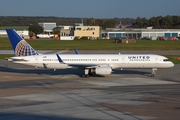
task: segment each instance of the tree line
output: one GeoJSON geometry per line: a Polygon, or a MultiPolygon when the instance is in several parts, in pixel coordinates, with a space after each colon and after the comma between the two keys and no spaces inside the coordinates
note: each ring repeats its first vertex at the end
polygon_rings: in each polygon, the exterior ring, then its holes
{"type": "Polygon", "coordinates": [[[164,17],[162,16],[152,17],[149,19],[137,17],[136,21],[137,22],[133,23],[133,27],[138,28],[145,28],[151,26],[155,29],[180,29],[180,16],[172,16],[169,15],[165,16],[164,17]]]}
{"type": "Polygon", "coordinates": [[[153,28],[158,29],[180,29],[180,16],[172,16],[168,15],[166,16],[162,16],[152,17],[148,19],[147,18],[143,18],[137,17],[136,19],[130,18],[116,18],[108,19],[102,18],[104,19],[86,18],[72,18],[60,17],[48,16],[50,17],[42,16],[39,17],[35,16],[0,16],[0,26],[28,26],[39,23],[40,22],[54,22],[58,25],[68,25],[72,26],[76,23],[84,23],[84,25],[97,25],[103,28],[104,29],[108,28],[121,27],[123,26],[131,28],[144,28],[152,26],[153,28]]]}
{"type": "Polygon", "coordinates": [[[112,28],[119,24],[120,22],[124,24],[125,25],[131,25],[134,21],[135,23],[135,19],[131,18],[120,18],[104,19],[86,18],[74,18],[56,17],[52,16],[48,17],[39,17],[33,16],[35,17],[25,16],[0,16],[0,26],[29,26],[33,24],[36,24],[40,22],[54,22],[58,25],[69,25],[71,26],[75,24],[76,23],[84,23],[84,25],[98,25],[102,27],[103,29],[108,28],[112,28]]]}

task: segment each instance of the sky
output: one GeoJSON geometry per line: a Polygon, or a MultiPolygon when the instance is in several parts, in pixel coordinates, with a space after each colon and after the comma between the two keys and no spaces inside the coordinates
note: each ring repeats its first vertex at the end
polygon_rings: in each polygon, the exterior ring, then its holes
{"type": "Polygon", "coordinates": [[[48,16],[61,17],[65,17],[92,18],[116,18],[114,17],[121,18],[138,18],[136,17],[147,18],[155,17],[157,16],[176,15],[180,16],[180,0],[0,0],[0,16],[48,16]]]}

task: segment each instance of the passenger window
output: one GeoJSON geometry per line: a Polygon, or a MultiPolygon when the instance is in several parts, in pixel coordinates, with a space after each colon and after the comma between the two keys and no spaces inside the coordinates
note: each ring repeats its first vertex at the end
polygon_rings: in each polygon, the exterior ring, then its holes
{"type": "Polygon", "coordinates": [[[163,59],[164,62],[169,61],[169,59],[163,59]]]}

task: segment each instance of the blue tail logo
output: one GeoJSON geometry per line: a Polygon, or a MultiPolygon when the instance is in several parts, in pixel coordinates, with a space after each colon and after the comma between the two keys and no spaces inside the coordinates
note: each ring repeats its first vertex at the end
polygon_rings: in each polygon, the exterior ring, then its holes
{"type": "Polygon", "coordinates": [[[24,39],[18,35],[16,31],[12,29],[7,29],[6,31],[10,40],[12,46],[14,50],[15,56],[26,56],[39,55],[24,39]]]}

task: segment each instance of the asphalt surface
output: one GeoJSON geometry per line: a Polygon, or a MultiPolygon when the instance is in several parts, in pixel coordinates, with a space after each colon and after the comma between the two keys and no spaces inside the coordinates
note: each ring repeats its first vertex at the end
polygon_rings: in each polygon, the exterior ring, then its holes
{"type": "Polygon", "coordinates": [[[180,65],[176,65],[172,68],[164,69],[158,69],[157,73],[155,77],[150,77],[151,69],[134,69],[118,70],[114,71],[112,75],[104,77],[95,75],[89,78],[83,78],[79,77],[84,73],[82,70],[57,70],[57,71],[42,69],[37,69],[33,67],[12,63],[5,60],[0,60],[0,120],[152,120],[180,120],[180,65]]]}

